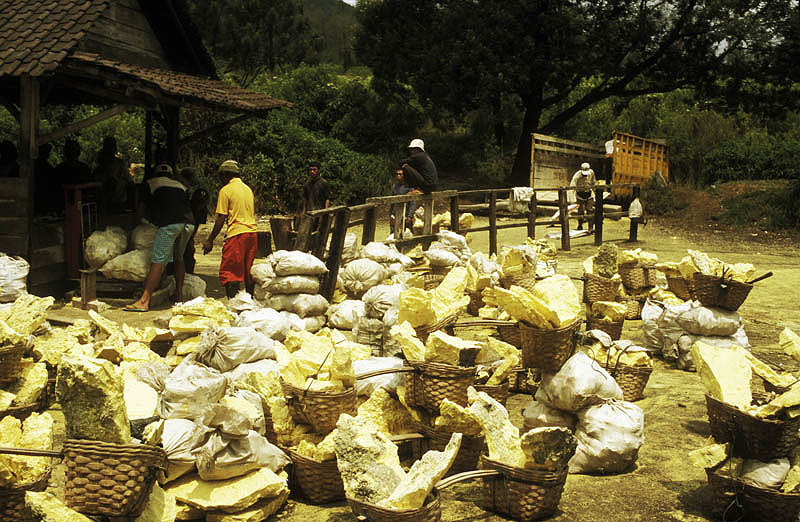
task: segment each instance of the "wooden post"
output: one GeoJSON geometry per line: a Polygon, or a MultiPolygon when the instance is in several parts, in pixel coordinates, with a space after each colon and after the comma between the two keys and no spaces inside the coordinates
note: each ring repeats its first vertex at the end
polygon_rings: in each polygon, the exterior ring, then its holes
{"type": "Polygon", "coordinates": [[[326,265],[329,271],[326,276],[320,293],[327,299],[331,299],[335,290],[342,255],[351,212],[349,208],[345,207],[336,212],[336,219],[331,238],[329,253],[326,261],[326,265]]]}
{"type": "Polygon", "coordinates": [[[429,196],[427,196],[431,199],[426,199],[423,204],[424,206],[424,218],[423,235],[432,235],[432,222],[433,214],[434,200],[429,196]]]}
{"type": "Polygon", "coordinates": [[[560,187],[558,190],[559,214],[559,218],[561,226],[561,248],[565,251],[570,251],[570,231],[569,224],[568,207],[566,189],[560,187]]]}
{"type": "Polygon", "coordinates": [[[597,246],[601,245],[603,241],[602,237],[603,233],[604,207],[603,199],[604,193],[604,189],[600,187],[595,187],[594,190],[595,202],[594,225],[594,244],[597,246]]]}
{"type": "Polygon", "coordinates": [[[89,303],[97,299],[96,288],[96,273],[97,273],[96,269],[90,269],[86,270],[80,270],[80,298],[81,308],[85,310],[89,310],[89,303]]]}
{"type": "Polygon", "coordinates": [[[362,227],[362,237],[361,242],[363,246],[370,242],[374,241],[376,229],[376,206],[374,205],[364,211],[364,223],[362,227]]]}
{"type": "Polygon", "coordinates": [[[316,236],[313,243],[313,254],[320,259],[324,259],[325,250],[331,226],[331,222],[333,217],[333,213],[326,213],[318,217],[318,225],[316,228],[316,236]]]}
{"type": "MultiPolygon", "coordinates": [[[[24,205],[24,213],[20,213],[25,217],[24,230],[20,230],[25,236],[26,242],[24,256],[28,262],[32,263],[31,254],[32,248],[30,239],[33,223],[34,209],[35,161],[38,155],[38,144],[40,109],[40,86],[39,79],[26,74],[20,77],[20,130],[19,169],[20,177],[25,180],[27,188],[24,205]]],[[[34,282],[29,275],[28,280],[29,288],[34,282]]]]}
{"type": "MultiPolygon", "coordinates": [[[[405,227],[405,218],[403,213],[399,217],[396,213],[395,217],[395,221],[394,230],[391,231],[394,236],[395,240],[402,239],[405,227]]],[[[401,209],[404,212],[405,205],[400,205],[401,209]]]]}
{"type": "Polygon", "coordinates": [[[496,224],[497,216],[497,210],[496,206],[497,200],[497,194],[494,190],[490,193],[489,212],[489,246],[490,254],[497,254],[497,222],[496,224]]]}
{"type": "MultiPolygon", "coordinates": [[[[634,218],[630,220],[630,224],[629,237],[628,242],[638,242],[638,230],[639,218],[634,218]]],[[[634,200],[640,196],[640,186],[638,185],[634,185],[632,190],[633,198],[634,200]]]]}
{"type": "Polygon", "coordinates": [[[305,215],[300,216],[300,223],[298,227],[297,234],[295,242],[294,249],[306,252],[310,251],[312,227],[314,220],[311,216],[305,215]]]}
{"type": "Polygon", "coordinates": [[[534,191],[531,196],[531,199],[529,203],[529,208],[527,228],[527,233],[529,238],[535,239],[536,216],[537,212],[537,205],[536,192],[534,191]]]}
{"type": "Polygon", "coordinates": [[[459,233],[460,231],[460,226],[459,203],[459,199],[458,195],[450,196],[450,215],[451,219],[450,228],[452,232],[459,233]]]}

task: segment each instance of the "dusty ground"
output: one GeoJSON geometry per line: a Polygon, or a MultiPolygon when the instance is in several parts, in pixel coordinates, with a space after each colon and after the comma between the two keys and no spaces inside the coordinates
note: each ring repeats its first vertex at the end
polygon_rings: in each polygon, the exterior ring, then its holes
{"type": "MultiPolygon", "coordinates": [[[[646,442],[640,451],[636,468],[627,473],[610,476],[569,476],[557,514],[551,520],[585,522],[605,520],[688,521],[709,520],[705,473],[687,463],[687,452],[702,445],[709,434],[702,389],[697,374],[676,370],[659,360],[645,391],[645,398],[637,403],[644,410],[646,442]]],[[[792,370],[798,370],[798,364],[781,354],[777,345],[778,334],[786,325],[800,332],[800,313],[796,310],[800,297],[800,269],[796,238],[776,237],[756,231],[736,231],[703,226],[703,217],[694,219],[653,220],[639,232],[640,240],[635,246],[658,254],[661,260],[679,260],[688,248],[699,249],[729,262],[752,262],[759,272],[774,271],[774,277],[758,283],[740,310],[755,353],[766,360],[792,370]]],[[[498,521],[506,519],[481,510],[472,502],[480,493],[480,482],[474,481],[451,487],[442,494],[443,521],[498,521]]],[[[349,508],[342,502],[322,507],[314,506],[292,497],[276,517],[290,522],[353,520],[349,508]]],[[[581,261],[595,252],[592,238],[574,239],[571,252],[559,252],[559,272],[578,277],[582,274],[581,261]]],[[[219,251],[219,245],[210,256],[198,256],[198,272],[210,283],[209,295],[221,296],[215,280],[219,251]]],[[[628,221],[606,223],[605,239],[625,248],[634,246],[626,243],[628,221]]],[[[524,241],[524,228],[499,231],[499,244],[517,244],[524,241]]],[[[508,403],[514,421],[521,424],[521,410],[529,399],[527,395],[513,395],[508,403]]],[[[148,321],[159,313],[127,314],[117,311],[111,315],[119,320],[148,321]]],[[[488,232],[471,236],[472,250],[488,251],[488,232]]],[[[640,321],[627,321],[623,338],[640,339],[640,321]]],[[[552,229],[541,227],[536,230],[539,238],[552,229]]],[[[205,239],[206,231],[200,231],[199,240],[205,239]]],[[[485,225],[480,218],[475,226],[485,225]]]]}

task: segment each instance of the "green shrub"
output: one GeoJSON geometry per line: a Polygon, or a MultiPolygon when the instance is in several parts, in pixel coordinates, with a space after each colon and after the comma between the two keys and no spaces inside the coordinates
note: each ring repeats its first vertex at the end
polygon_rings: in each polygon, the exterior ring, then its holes
{"type": "Polygon", "coordinates": [[[759,190],[727,198],[722,201],[724,209],[721,219],[725,223],[736,226],[749,226],[754,224],[764,229],[771,230],[789,229],[794,230],[800,227],[800,181],[794,181],[782,187],[759,190]]]}
{"type": "Polygon", "coordinates": [[[640,197],[646,214],[655,215],[666,215],[671,213],[676,210],[676,198],[672,186],[667,184],[655,177],[651,177],[641,188],[640,197]]]}

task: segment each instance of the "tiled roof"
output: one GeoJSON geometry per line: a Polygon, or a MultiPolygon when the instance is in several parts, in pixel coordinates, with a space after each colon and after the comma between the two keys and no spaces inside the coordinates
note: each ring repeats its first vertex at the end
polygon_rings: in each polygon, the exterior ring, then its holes
{"type": "Polygon", "coordinates": [[[40,76],[55,69],[84,35],[86,31],[109,5],[108,0],[0,0],[0,76],[18,76],[25,74],[40,76]]]}
{"type": "Polygon", "coordinates": [[[283,106],[292,106],[290,102],[277,99],[214,79],[204,78],[174,71],[127,64],[103,58],[95,54],[76,51],[63,61],[65,66],[95,66],[115,74],[119,74],[124,80],[146,82],[157,88],[165,95],[179,98],[182,103],[192,104],[227,110],[233,109],[246,112],[263,111],[283,106]]]}

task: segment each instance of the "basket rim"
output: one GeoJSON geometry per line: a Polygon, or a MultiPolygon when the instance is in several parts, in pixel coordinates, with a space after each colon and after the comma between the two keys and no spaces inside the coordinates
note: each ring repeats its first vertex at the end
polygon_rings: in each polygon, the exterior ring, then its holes
{"type": "Polygon", "coordinates": [[[458,314],[450,314],[439,321],[434,323],[430,325],[424,325],[413,328],[417,332],[418,336],[420,332],[429,334],[435,331],[439,330],[456,323],[458,320],[458,314]]]}
{"type": "Polygon", "coordinates": [[[281,379],[280,380],[285,395],[294,395],[298,397],[304,396],[336,398],[344,398],[355,394],[356,389],[355,386],[348,388],[341,392],[332,392],[308,390],[304,390],[303,388],[299,388],[281,379]]]}
{"type": "Polygon", "coordinates": [[[746,481],[739,478],[726,475],[719,471],[725,466],[725,462],[723,462],[714,467],[705,469],[708,478],[714,477],[716,479],[728,482],[732,482],[739,485],[772,495],[786,499],[800,499],[800,491],[796,492],[784,492],[778,489],[762,487],[751,481],[746,481]]]}
{"type": "Polygon", "coordinates": [[[27,345],[23,342],[19,342],[17,343],[0,346],[0,355],[5,355],[12,352],[17,351],[24,352],[27,345]]]}
{"type": "MultiPolygon", "coordinates": [[[[323,461],[318,461],[314,459],[308,457],[299,453],[290,447],[283,446],[281,445],[277,445],[278,448],[284,451],[289,454],[290,458],[293,462],[297,460],[305,464],[311,464],[319,466],[322,465],[328,465],[333,464],[335,468],[337,465],[337,458],[335,457],[331,459],[323,461]]],[[[338,466],[337,469],[338,472],[338,466]]]]}
{"type": "Polygon", "coordinates": [[[447,371],[460,374],[456,377],[462,377],[468,375],[466,374],[474,375],[476,371],[477,366],[465,367],[445,363],[429,361],[407,360],[406,359],[405,364],[410,367],[422,372],[424,374],[426,370],[432,370],[447,371]]]}
{"type": "Polygon", "coordinates": [[[715,408],[731,414],[746,417],[754,421],[761,422],[765,424],[771,424],[777,426],[785,424],[790,421],[778,419],[772,419],[757,417],[738,408],[717,399],[706,393],[705,395],[707,407],[715,407],[715,408]]]}
{"type": "Polygon", "coordinates": [[[437,505],[440,501],[439,491],[434,487],[426,499],[422,507],[416,509],[394,510],[386,508],[355,499],[350,497],[346,497],[347,504],[354,504],[358,507],[365,507],[375,511],[381,512],[394,517],[421,515],[432,509],[436,509],[437,505]]]}
{"type": "Polygon", "coordinates": [[[523,482],[540,484],[543,482],[558,482],[566,479],[568,472],[568,468],[566,465],[562,470],[554,471],[552,469],[540,468],[520,468],[507,465],[491,459],[487,455],[483,454],[479,458],[479,466],[484,465],[499,472],[503,475],[513,480],[517,480],[523,482]]]}
{"type": "Polygon", "coordinates": [[[544,329],[535,327],[521,320],[517,322],[520,329],[525,329],[540,332],[553,333],[564,332],[574,328],[579,327],[583,320],[579,317],[574,321],[563,327],[556,329],[544,329]]]}

